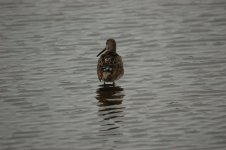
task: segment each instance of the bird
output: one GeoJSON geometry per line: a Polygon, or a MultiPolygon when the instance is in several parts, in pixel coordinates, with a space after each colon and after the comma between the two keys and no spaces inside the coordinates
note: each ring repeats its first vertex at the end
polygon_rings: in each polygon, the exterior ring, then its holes
{"type": "Polygon", "coordinates": [[[97,74],[99,81],[104,81],[104,86],[105,84],[105,82],[112,82],[114,86],[115,85],[115,81],[119,80],[124,74],[124,70],[122,58],[116,51],[116,41],[113,39],[111,38],[106,41],[106,45],[105,47],[97,56],[101,55],[98,60],[97,65],[97,74]]]}

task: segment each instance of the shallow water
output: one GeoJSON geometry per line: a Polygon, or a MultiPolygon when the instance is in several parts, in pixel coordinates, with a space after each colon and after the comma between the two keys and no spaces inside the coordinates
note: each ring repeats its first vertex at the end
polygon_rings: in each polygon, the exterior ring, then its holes
{"type": "Polygon", "coordinates": [[[210,150],[225,149],[226,145],[226,36],[226,2],[222,0],[174,0],[170,1],[160,0],[140,0],[111,1],[99,0],[92,1],[84,0],[60,0],[56,1],[46,0],[28,0],[14,1],[0,0],[0,134],[0,149],[20,150],[31,149],[79,149],[106,150],[121,149],[130,150],[145,149],[149,150],[166,149],[196,150],[201,149],[210,150]],[[122,56],[125,68],[125,76],[117,82],[115,87],[108,86],[104,87],[97,79],[96,72],[97,53],[105,46],[105,41],[110,37],[116,38],[118,53],[122,56]]]}

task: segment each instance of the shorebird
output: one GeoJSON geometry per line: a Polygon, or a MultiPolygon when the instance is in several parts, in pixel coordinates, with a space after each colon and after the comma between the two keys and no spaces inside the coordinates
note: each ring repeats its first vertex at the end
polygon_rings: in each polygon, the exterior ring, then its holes
{"type": "Polygon", "coordinates": [[[106,42],[106,46],[97,56],[101,55],[99,59],[98,60],[97,67],[97,71],[98,79],[104,81],[104,85],[105,83],[106,82],[113,82],[113,85],[115,85],[115,81],[119,79],[123,76],[124,72],[123,64],[121,56],[116,53],[116,43],[114,39],[108,39],[106,42]],[[106,53],[103,53],[104,52],[106,53]]]}

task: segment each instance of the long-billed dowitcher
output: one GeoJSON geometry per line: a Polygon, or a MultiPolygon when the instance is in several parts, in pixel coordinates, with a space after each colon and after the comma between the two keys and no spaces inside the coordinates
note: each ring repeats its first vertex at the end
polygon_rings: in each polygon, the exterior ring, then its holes
{"type": "Polygon", "coordinates": [[[113,86],[114,85],[116,80],[123,76],[124,72],[123,64],[121,56],[116,53],[116,43],[114,39],[108,39],[106,42],[106,46],[97,56],[101,55],[98,61],[97,66],[97,74],[100,81],[103,80],[105,85],[105,82],[113,82],[113,86]],[[101,53],[106,52],[103,54],[101,53]]]}

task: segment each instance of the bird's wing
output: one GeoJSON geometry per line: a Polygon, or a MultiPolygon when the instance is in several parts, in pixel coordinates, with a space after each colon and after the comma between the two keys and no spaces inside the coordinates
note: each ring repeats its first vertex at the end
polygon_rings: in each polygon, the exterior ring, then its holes
{"type": "Polygon", "coordinates": [[[97,72],[98,78],[101,82],[102,76],[103,78],[102,69],[104,65],[103,62],[104,64],[103,57],[101,57],[98,59],[97,68],[97,72]]]}
{"type": "Polygon", "coordinates": [[[123,77],[124,72],[123,63],[121,56],[117,55],[119,56],[114,57],[114,66],[113,70],[112,75],[115,79],[116,80],[118,80],[122,75],[123,77]]]}

